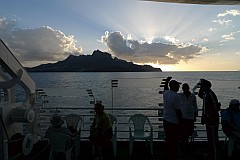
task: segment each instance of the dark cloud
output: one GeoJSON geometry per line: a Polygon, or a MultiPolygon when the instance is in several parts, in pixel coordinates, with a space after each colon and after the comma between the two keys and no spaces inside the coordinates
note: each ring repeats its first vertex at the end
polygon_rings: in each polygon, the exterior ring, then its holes
{"type": "Polygon", "coordinates": [[[55,30],[51,27],[45,26],[39,28],[31,29],[20,29],[16,28],[16,21],[10,21],[4,18],[0,19],[0,35],[1,37],[11,50],[23,64],[28,65],[34,64],[34,61],[38,61],[38,65],[42,62],[52,62],[62,60],[69,54],[80,54],[83,49],[80,47],[76,47],[76,41],[72,35],[68,36],[59,30],[55,30]]]}
{"type": "Polygon", "coordinates": [[[174,43],[163,37],[157,38],[153,40],[152,39],[152,43],[143,42],[135,40],[123,38],[125,37],[120,33],[122,32],[106,32],[104,37],[103,35],[100,42],[105,43],[115,56],[131,61],[138,63],[155,63],[158,61],[159,64],[176,64],[181,61],[181,60],[186,62],[191,59],[194,58],[202,53],[205,49],[204,47],[192,45],[190,44],[182,44],[174,43]]]}

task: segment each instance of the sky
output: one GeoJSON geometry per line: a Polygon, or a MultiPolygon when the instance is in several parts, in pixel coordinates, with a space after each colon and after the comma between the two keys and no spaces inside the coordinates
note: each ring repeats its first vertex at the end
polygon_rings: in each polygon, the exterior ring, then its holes
{"type": "Polygon", "coordinates": [[[47,63],[53,63],[64,60],[70,55],[91,55],[96,49],[109,53],[114,57],[138,64],[148,64],[166,71],[240,71],[240,5],[215,5],[185,4],[143,1],[139,0],[20,0],[10,0],[6,1],[2,1],[0,7],[0,37],[25,68],[47,63]]]}

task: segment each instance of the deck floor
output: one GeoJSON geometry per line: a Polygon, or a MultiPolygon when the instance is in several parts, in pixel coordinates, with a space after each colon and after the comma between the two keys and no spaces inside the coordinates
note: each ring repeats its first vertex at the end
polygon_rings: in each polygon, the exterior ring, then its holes
{"type": "MultiPolygon", "coordinates": [[[[129,154],[129,143],[126,141],[121,141],[117,143],[117,155],[115,158],[113,155],[112,145],[107,146],[105,150],[103,152],[104,156],[104,160],[163,160],[165,159],[164,150],[164,143],[162,142],[154,142],[153,150],[153,155],[150,155],[150,152],[149,147],[146,146],[144,142],[134,142],[133,151],[133,153],[131,157],[129,154]]],[[[179,146],[178,149],[177,159],[180,160],[207,160],[207,143],[205,142],[193,142],[195,143],[190,143],[186,145],[179,146]]],[[[50,145],[48,145],[47,141],[41,141],[34,145],[32,152],[29,156],[22,156],[20,153],[17,159],[16,157],[17,160],[47,160],[49,155],[50,149],[50,145]]],[[[80,156],[77,158],[80,160],[93,160],[96,158],[90,153],[92,152],[92,148],[89,142],[87,141],[82,141],[81,144],[80,156]]],[[[223,146],[224,142],[221,142],[220,147],[221,148],[222,160],[227,160],[226,153],[226,149],[224,150],[222,146],[223,146]]],[[[12,157],[8,158],[13,160],[13,156],[14,156],[18,155],[15,152],[12,157]]],[[[233,158],[239,160],[240,156],[233,158]]]]}

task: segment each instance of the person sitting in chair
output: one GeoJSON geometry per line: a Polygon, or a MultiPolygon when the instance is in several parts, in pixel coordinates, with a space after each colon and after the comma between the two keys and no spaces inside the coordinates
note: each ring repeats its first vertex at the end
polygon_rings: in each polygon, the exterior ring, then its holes
{"type": "Polygon", "coordinates": [[[70,129],[64,126],[61,126],[65,123],[64,122],[61,116],[62,115],[56,114],[54,114],[51,119],[50,121],[51,125],[47,130],[47,133],[59,133],[66,134],[72,137],[74,137],[79,133],[77,132],[72,133],[70,129]]]}
{"type": "Polygon", "coordinates": [[[97,103],[96,103],[94,108],[95,112],[95,117],[90,129],[90,134],[89,139],[92,144],[96,147],[98,156],[97,158],[100,159],[102,159],[102,147],[107,143],[105,142],[110,141],[113,135],[112,130],[112,124],[110,119],[107,113],[104,112],[104,105],[103,107],[102,103],[99,102],[97,103]]]}
{"type": "MultiPolygon", "coordinates": [[[[236,99],[232,99],[229,104],[229,107],[221,112],[221,122],[223,130],[223,131],[227,137],[230,137],[234,142],[234,146],[240,143],[240,107],[239,109],[240,104],[238,100],[236,99]]],[[[234,148],[236,148],[235,146],[234,148]]]]}
{"type": "MultiPolygon", "coordinates": [[[[49,126],[46,132],[46,137],[48,138],[52,136],[52,135],[59,134],[63,134],[67,135],[71,137],[66,143],[65,145],[65,149],[67,150],[71,148],[74,144],[74,143],[73,139],[70,139],[73,138],[75,138],[79,132],[71,133],[71,131],[66,127],[61,125],[65,124],[64,123],[63,118],[62,120],[61,115],[57,114],[54,114],[51,119],[50,121],[51,125],[52,126],[49,126]]],[[[63,158],[65,153],[59,152],[58,153],[54,153],[53,158],[54,159],[59,159],[59,160],[63,158]]],[[[61,139],[58,140],[61,141],[61,139]]]]}

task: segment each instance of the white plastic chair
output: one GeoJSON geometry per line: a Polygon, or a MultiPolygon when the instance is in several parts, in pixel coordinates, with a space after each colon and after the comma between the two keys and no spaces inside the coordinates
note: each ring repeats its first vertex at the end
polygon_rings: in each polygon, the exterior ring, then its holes
{"type": "Polygon", "coordinates": [[[80,153],[80,143],[81,133],[80,135],[81,131],[82,123],[83,123],[82,118],[80,115],[74,114],[70,114],[66,116],[65,115],[64,119],[66,122],[68,128],[72,126],[74,130],[75,128],[76,132],[78,129],[79,133],[76,137],[75,139],[74,137],[75,148],[75,152],[76,158],[80,153]]]}
{"type": "Polygon", "coordinates": [[[148,117],[142,114],[133,114],[129,119],[129,138],[130,142],[129,151],[131,156],[132,154],[133,144],[134,140],[145,140],[145,141],[150,143],[150,147],[151,155],[153,154],[153,128],[151,123],[148,117]],[[150,131],[145,130],[147,126],[148,124],[148,129],[150,129],[150,131]]]}
{"type": "Polygon", "coordinates": [[[72,142],[73,140],[69,135],[61,133],[47,133],[46,136],[47,140],[48,138],[51,144],[51,149],[49,157],[49,160],[52,160],[57,153],[65,153],[66,155],[66,160],[71,160],[71,155],[73,147],[72,142]]]}
{"type": "Polygon", "coordinates": [[[117,119],[114,115],[110,114],[108,114],[110,119],[111,119],[112,126],[113,132],[113,136],[111,140],[112,140],[114,155],[115,156],[116,156],[117,144],[117,119]]]}

